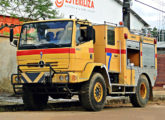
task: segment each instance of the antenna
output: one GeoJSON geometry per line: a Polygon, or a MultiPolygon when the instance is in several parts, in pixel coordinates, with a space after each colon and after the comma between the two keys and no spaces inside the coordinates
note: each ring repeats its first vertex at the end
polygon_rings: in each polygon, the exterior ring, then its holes
{"type": "Polygon", "coordinates": [[[106,24],[113,25],[117,26],[117,24],[115,23],[104,21],[105,26],[106,24]]]}
{"type": "Polygon", "coordinates": [[[73,15],[70,15],[69,18],[72,19],[72,16],[75,16],[73,15]]]}

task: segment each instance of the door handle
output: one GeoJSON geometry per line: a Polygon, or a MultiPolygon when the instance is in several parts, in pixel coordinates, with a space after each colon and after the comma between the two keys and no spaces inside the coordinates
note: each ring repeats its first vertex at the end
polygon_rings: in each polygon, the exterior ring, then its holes
{"type": "Polygon", "coordinates": [[[80,48],[76,48],[77,52],[78,51],[82,50],[80,48]]]}
{"type": "Polygon", "coordinates": [[[114,55],[114,57],[118,57],[118,55],[114,55]]]}

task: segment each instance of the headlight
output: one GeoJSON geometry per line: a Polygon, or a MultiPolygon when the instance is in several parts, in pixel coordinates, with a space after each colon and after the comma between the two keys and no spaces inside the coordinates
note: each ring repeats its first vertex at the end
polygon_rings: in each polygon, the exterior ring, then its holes
{"type": "Polygon", "coordinates": [[[17,76],[15,79],[16,82],[19,82],[19,80],[17,76]]]}
{"type": "Polygon", "coordinates": [[[45,76],[50,76],[50,72],[45,72],[45,74],[44,72],[45,76]]]}
{"type": "Polygon", "coordinates": [[[61,76],[59,76],[59,78],[61,81],[65,79],[64,78],[61,74],[61,76]]]}

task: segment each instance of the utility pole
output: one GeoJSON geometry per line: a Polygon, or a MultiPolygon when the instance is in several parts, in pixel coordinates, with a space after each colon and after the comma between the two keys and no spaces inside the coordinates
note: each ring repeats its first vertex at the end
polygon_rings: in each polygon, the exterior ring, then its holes
{"type": "Polygon", "coordinates": [[[124,26],[128,27],[129,31],[130,29],[130,0],[123,0],[123,18],[124,26]]]}

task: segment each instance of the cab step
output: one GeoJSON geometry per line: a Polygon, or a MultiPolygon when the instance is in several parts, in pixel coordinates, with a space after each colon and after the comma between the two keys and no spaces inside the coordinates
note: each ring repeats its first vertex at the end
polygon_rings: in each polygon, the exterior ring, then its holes
{"type": "Polygon", "coordinates": [[[124,95],[129,94],[134,94],[135,92],[135,86],[122,84],[111,84],[112,86],[111,87],[111,91],[110,95],[113,94],[111,95],[116,94],[124,95]]]}

